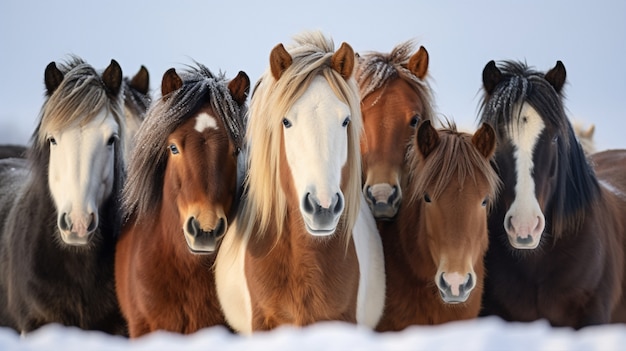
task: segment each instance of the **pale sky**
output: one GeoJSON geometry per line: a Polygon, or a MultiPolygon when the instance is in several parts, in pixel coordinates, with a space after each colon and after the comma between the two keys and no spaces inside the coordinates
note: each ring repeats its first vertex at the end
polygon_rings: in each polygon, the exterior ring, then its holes
{"type": "Polygon", "coordinates": [[[390,51],[395,45],[412,38],[429,51],[431,83],[435,94],[438,112],[462,126],[475,129],[480,94],[482,69],[489,60],[521,59],[543,72],[562,60],[567,70],[566,103],[570,116],[587,124],[595,123],[598,148],[626,148],[626,114],[622,103],[626,100],[626,1],[593,0],[455,1],[360,0],[356,1],[319,0],[311,1],[206,1],[118,0],[97,2],[81,0],[1,0],[0,8],[0,143],[26,143],[36,124],[44,93],[43,74],[48,62],[66,60],[69,54],[78,55],[98,69],[104,69],[113,57],[120,63],[126,76],[134,75],[142,64],[149,69],[154,97],[159,95],[162,75],[170,67],[180,68],[196,60],[215,72],[223,70],[230,79],[240,70],[246,71],[254,83],[267,67],[270,50],[278,43],[290,43],[292,36],[304,30],[319,29],[334,39],[337,48],[345,40],[357,51],[390,51]]]}

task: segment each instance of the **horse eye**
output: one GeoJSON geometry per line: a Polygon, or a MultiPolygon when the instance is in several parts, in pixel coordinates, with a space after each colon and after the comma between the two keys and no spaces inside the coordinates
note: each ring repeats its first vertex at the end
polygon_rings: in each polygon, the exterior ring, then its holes
{"type": "Polygon", "coordinates": [[[350,117],[346,117],[343,122],[342,125],[342,127],[346,127],[350,122],[350,117]]]}
{"type": "Polygon", "coordinates": [[[55,138],[54,137],[50,137],[49,136],[48,141],[51,145],[57,145],[57,142],[55,138]]]}
{"type": "Polygon", "coordinates": [[[411,120],[410,123],[410,127],[415,128],[418,124],[420,120],[420,119],[419,115],[414,115],[411,120]]]}
{"type": "Polygon", "coordinates": [[[426,192],[424,195],[424,201],[427,203],[431,203],[431,199],[429,195],[426,192]]]}
{"type": "Polygon", "coordinates": [[[482,203],[481,205],[482,207],[486,207],[488,203],[488,198],[485,198],[482,203]]]}
{"type": "Polygon", "coordinates": [[[171,153],[174,154],[179,154],[179,151],[176,145],[172,144],[169,147],[171,153]]]}
{"type": "Polygon", "coordinates": [[[284,118],[283,117],[282,124],[283,124],[285,128],[289,128],[293,125],[292,124],[288,119],[284,118]]]}

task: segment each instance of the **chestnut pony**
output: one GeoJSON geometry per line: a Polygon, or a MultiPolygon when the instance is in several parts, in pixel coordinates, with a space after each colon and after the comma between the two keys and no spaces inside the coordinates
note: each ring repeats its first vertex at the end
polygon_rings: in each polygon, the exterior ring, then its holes
{"type": "Polygon", "coordinates": [[[473,134],[458,132],[453,124],[441,130],[436,130],[428,119],[420,124],[410,145],[407,157],[406,171],[409,175],[406,188],[407,199],[400,208],[395,221],[381,222],[379,228],[384,247],[387,282],[387,296],[384,313],[376,330],[383,331],[397,331],[414,324],[438,324],[455,320],[475,318],[479,315],[485,273],[483,261],[488,245],[487,221],[488,209],[498,190],[499,180],[490,163],[496,144],[495,133],[491,126],[484,124],[473,134]]]}
{"type": "Polygon", "coordinates": [[[252,96],[247,133],[249,160],[246,190],[235,221],[226,234],[216,260],[216,278],[218,294],[228,322],[237,331],[248,334],[256,330],[268,330],[284,324],[303,326],[319,321],[335,320],[362,323],[374,328],[381,314],[384,301],[384,266],[381,243],[373,217],[365,204],[361,191],[359,140],[362,127],[357,87],[353,74],[355,54],[346,42],[334,53],[334,43],[319,32],[307,32],[298,36],[289,51],[280,43],[270,53],[270,68],[261,78],[252,96]]]}
{"type": "Polygon", "coordinates": [[[565,67],[560,61],[545,74],[529,67],[524,63],[509,61],[498,63],[491,61],[483,69],[483,84],[485,95],[483,99],[481,120],[495,126],[498,140],[496,155],[497,169],[503,184],[503,189],[489,221],[490,247],[486,257],[488,276],[485,284],[484,314],[494,314],[511,321],[530,321],[546,318],[552,325],[578,328],[610,322],[623,297],[625,265],[624,252],[626,228],[626,165],[623,150],[592,158],[595,168],[589,163],[566,115],[562,95],[566,77],[565,67]]]}
{"type": "Polygon", "coordinates": [[[216,242],[225,232],[235,208],[238,194],[237,159],[243,138],[243,120],[250,83],[248,76],[242,71],[229,83],[222,74],[216,76],[200,63],[197,68],[191,68],[180,75],[173,68],[164,73],[161,90],[162,96],[150,109],[137,135],[137,148],[133,151],[128,170],[128,181],[123,190],[124,212],[126,218],[116,252],[116,290],[124,316],[128,320],[130,336],[135,337],[160,329],[182,333],[192,333],[204,327],[226,324],[216,294],[212,267],[215,259],[216,242]]]}
{"type": "Polygon", "coordinates": [[[45,69],[44,79],[47,93],[38,125],[32,136],[26,158],[4,160],[13,164],[6,168],[0,160],[0,324],[11,327],[23,333],[31,331],[49,323],[54,323],[117,334],[126,334],[126,325],[119,310],[114,288],[114,251],[120,225],[119,196],[124,178],[124,164],[123,153],[125,123],[121,93],[122,71],[115,59],[100,73],[80,58],[74,56],[66,63],[58,65],[52,61],[45,69]]]}
{"type": "Polygon", "coordinates": [[[435,120],[434,104],[430,86],[427,80],[429,59],[428,53],[423,46],[413,53],[414,44],[411,40],[398,45],[389,53],[369,52],[358,58],[356,78],[360,88],[364,133],[361,140],[361,150],[364,179],[363,192],[370,208],[376,219],[388,220],[396,216],[403,195],[402,186],[404,177],[403,170],[407,146],[419,122],[426,120],[435,120]]]}

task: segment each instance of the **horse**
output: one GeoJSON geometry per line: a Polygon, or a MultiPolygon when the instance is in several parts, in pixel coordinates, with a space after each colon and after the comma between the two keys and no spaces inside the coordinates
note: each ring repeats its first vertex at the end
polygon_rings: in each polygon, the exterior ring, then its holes
{"type": "Polygon", "coordinates": [[[74,56],[63,64],[50,63],[45,70],[46,99],[42,107],[39,122],[31,138],[26,159],[9,159],[10,167],[0,166],[0,203],[2,207],[0,211],[0,297],[3,311],[1,324],[24,334],[49,323],[53,323],[116,334],[126,335],[126,326],[115,296],[113,273],[115,243],[121,222],[119,211],[119,193],[124,180],[123,138],[124,128],[123,101],[120,93],[122,74],[119,64],[113,59],[101,74],[79,57],[74,56]]]}
{"type": "Polygon", "coordinates": [[[361,140],[361,153],[364,182],[363,191],[368,204],[376,219],[381,220],[389,220],[395,217],[402,200],[403,166],[407,146],[419,122],[426,120],[436,120],[433,95],[428,79],[429,54],[422,45],[415,53],[413,40],[396,45],[390,53],[370,52],[359,55],[356,78],[360,88],[364,133],[361,140]]]}
{"type": "Polygon", "coordinates": [[[137,135],[137,145],[128,166],[128,179],[123,190],[124,225],[117,245],[115,273],[117,294],[123,314],[128,321],[130,337],[137,337],[159,329],[182,333],[192,333],[202,328],[226,324],[215,291],[213,268],[217,240],[223,236],[236,207],[239,187],[237,180],[239,152],[242,148],[246,101],[251,82],[245,72],[241,72],[229,83],[223,74],[215,75],[201,63],[195,68],[190,67],[179,76],[173,67],[165,72],[161,85],[162,96],[149,111],[137,135]]]}
{"type": "Polygon", "coordinates": [[[270,53],[270,66],[258,81],[251,98],[246,137],[248,148],[248,173],[244,184],[245,190],[233,225],[229,227],[218,252],[215,271],[218,296],[228,323],[235,331],[245,334],[260,330],[268,330],[284,325],[304,326],[320,321],[335,320],[361,324],[373,328],[381,317],[384,300],[384,267],[381,242],[374,221],[361,192],[359,141],[362,126],[357,85],[353,76],[355,55],[350,45],[344,42],[335,52],[333,40],[314,30],[295,36],[295,43],[287,50],[282,43],[275,46],[270,53]]]}
{"type": "Polygon", "coordinates": [[[126,118],[125,138],[126,142],[124,152],[126,160],[130,159],[130,155],[135,144],[134,138],[139,128],[152,101],[149,82],[149,72],[145,66],[141,65],[137,73],[131,77],[124,77],[122,84],[122,88],[124,99],[124,110],[126,118]]]}
{"type": "MultiPolygon", "coordinates": [[[[142,65],[139,70],[132,78],[124,77],[122,83],[122,88],[124,99],[124,110],[126,118],[126,125],[124,139],[126,140],[124,152],[124,159],[128,159],[131,151],[134,145],[134,136],[144,118],[146,112],[151,103],[151,97],[149,87],[149,73],[145,66],[142,65]]],[[[21,145],[4,144],[0,146],[0,159],[12,157],[26,157],[27,146],[21,145]]]]}
{"type": "Polygon", "coordinates": [[[473,134],[458,131],[453,123],[449,123],[446,127],[438,130],[433,127],[430,120],[424,120],[416,130],[407,154],[406,171],[409,175],[405,189],[406,200],[400,208],[396,220],[379,223],[380,234],[383,242],[387,288],[387,297],[383,316],[376,329],[380,331],[398,331],[415,324],[439,324],[455,320],[476,318],[480,312],[483,284],[485,275],[483,259],[488,247],[487,218],[489,208],[496,196],[500,185],[499,179],[490,162],[496,147],[495,132],[490,125],[484,124],[473,134]]]}
{"type": "Polygon", "coordinates": [[[579,121],[573,121],[573,128],[578,140],[582,147],[585,154],[589,156],[597,151],[596,148],[594,138],[595,128],[595,124],[592,124],[586,127],[579,121]]]}
{"type": "Polygon", "coordinates": [[[560,61],[544,74],[522,62],[510,61],[499,62],[489,61],[483,70],[483,95],[480,120],[495,126],[498,141],[495,162],[503,188],[489,220],[490,245],[486,258],[487,278],[485,284],[483,315],[496,315],[508,321],[529,321],[545,319],[555,326],[578,328],[610,322],[624,292],[624,259],[626,224],[626,185],[624,179],[626,163],[591,165],[577,140],[564,108],[563,88],[566,78],[565,65],[560,61]],[[612,167],[611,176],[598,176],[605,173],[602,167],[612,167]]]}

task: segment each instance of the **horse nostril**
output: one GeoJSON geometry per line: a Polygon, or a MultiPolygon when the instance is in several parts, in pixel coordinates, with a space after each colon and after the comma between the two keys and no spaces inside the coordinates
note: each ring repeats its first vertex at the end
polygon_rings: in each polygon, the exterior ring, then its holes
{"type": "Polygon", "coordinates": [[[196,217],[190,217],[187,221],[186,225],[186,229],[188,233],[192,235],[194,237],[196,237],[200,231],[199,224],[199,222],[194,218],[196,217]]]}
{"type": "Polygon", "coordinates": [[[398,199],[399,192],[399,188],[397,185],[393,185],[395,186],[392,186],[392,190],[391,193],[388,198],[388,204],[391,205],[398,199]]]}
{"type": "Polygon", "coordinates": [[[223,235],[225,233],[226,229],[226,221],[222,218],[220,218],[217,225],[214,230],[213,232],[215,237],[219,237],[223,235]]]}
{"type": "Polygon", "coordinates": [[[89,224],[87,228],[87,232],[90,233],[94,231],[97,227],[98,223],[97,218],[96,218],[94,213],[91,213],[90,216],[90,220],[89,224]]]}
{"type": "Polygon", "coordinates": [[[63,213],[59,221],[58,225],[61,230],[66,231],[70,231],[72,227],[72,224],[70,219],[67,213],[63,213]]]}
{"type": "Polygon", "coordinates": [[[372,191],[371,186],[367,185],[365,189],[365,193],[366,199],[372,203],[372,204],[376,203],[376,199],[375,199],[373,194],[372,191]]]}
{"type": "Polygon", "coordinates": [[[319,206],[311,196],[311,194],[307,193],[304,198],[303,203],[303,210],[307,213],[311,214],[315,212],[316,207],[320,207],[319,206]]]}
{"type": "Polygon", "coordinates": [[[464,293],[470,292],[474,287],[474,279],[472,274],[468,274],[468,277],[466,282],[462,287],[461,292],[464,293]]]}
{"type": "Polygon", "coordinates": [[[336,193],[336,201],[333,209],[333,213],[336,215],[339,215],[343,210],[344,205],[343,204],[343,197],[338,193],[336,193]]]}

